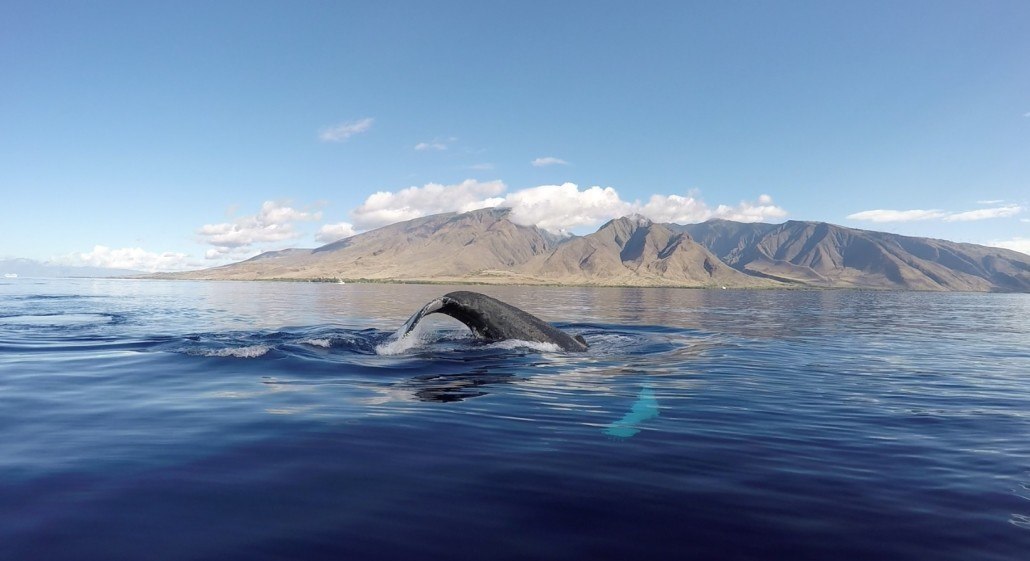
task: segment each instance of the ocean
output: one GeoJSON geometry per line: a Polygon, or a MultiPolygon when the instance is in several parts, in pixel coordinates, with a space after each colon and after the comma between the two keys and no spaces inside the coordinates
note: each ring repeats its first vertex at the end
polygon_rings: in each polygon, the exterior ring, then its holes
{"type": "Polygon", "coordinates": [[[475,342],[464,327],[446,316],[428,321],[405,345],[392,341],[396,330],[428,300],[460,287],[428,285],[225,282],[0,278],[0,560],[174,560],[759,559],[1024,560],[1030,553],[1030,295],[851,291],[750,291],[633,288],[469,287],[521,307],[588,341],[588,353],[565,353],[537,345],[475,342]]]}

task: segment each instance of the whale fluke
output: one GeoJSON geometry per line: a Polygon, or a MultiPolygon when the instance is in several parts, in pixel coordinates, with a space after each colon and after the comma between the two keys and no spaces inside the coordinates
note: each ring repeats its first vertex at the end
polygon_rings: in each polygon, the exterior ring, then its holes
{"type": "Polygon", "coordinates": [[[511,339],[554,344],[566,351],[585,351],[589,346],[581,336],[572,336],[552,326],[540,319],[518,308],[486,295],[469,291],[455,291],[431,301],[409,318],[401,330],[401,336],[408,335],[427,314],[440,313],[450,316],[468,326],[475,336],[490,341],[497,341],[511,339]]]}

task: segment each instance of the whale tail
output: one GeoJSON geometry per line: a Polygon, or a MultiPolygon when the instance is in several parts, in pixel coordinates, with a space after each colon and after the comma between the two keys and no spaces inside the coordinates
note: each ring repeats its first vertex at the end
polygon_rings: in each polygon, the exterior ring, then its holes
{"type": "Polygon", "coordinates": [[[565,351],[585,351],[589,347],[586,341],[580,334],[574,337],[548,324],[542,320],[516,307],[480,293],[465,291],[456,291],[430,301],[408,319],[399,331],[399,337],[402,338],[415,329],[425,316],[435,313],[441,313],[454,318],[466,325],[476,337],[491,341],[498,341],[511,339],[554,344],[565,351]]]}

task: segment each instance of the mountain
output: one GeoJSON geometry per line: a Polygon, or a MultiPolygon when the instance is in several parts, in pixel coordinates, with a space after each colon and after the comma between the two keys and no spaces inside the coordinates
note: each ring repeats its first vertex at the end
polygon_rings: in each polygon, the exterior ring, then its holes
{"type": "Polygon", "coordinates": [[[1030,256],[1009,250],[847,228],[820,222],[789,221],[780,225],[716,220],[691,225],[659,224],[637,215],[611,220],[590,235],[559,238],[535,227],[518,225],[510,220],[510,210],[495,208],[462,213],[445,213],[394,224],[313,249],[292,249],[262,254],[246,261],[201,271],[156,275],[160,278],[225,279],[332,279],[463,283],[548,284],[764,288],[793,287],[1030,292],[1030,256]]]}
{"type": "Polygon", "coordinates": [[[573,238],[558,246],[551,254],[537,256],[519,269],[533,277],[571,284],[633,285],[717,286],[749,287],[768,286],[774,285],[746,275],[727,266],[707,249],[693,241],[688,234],[673,231],[665,225],[655,224],[640,215],[611,220],[594,233],[586,236],[573,238]]]}
{"type": "Polygon", "coordinates": [[[928,290],[943,291],[1009,291],[1030,292],[1030,257],[1014,251],[983,246],[855,229],[818,222],[789,221],[783,224],[747,224],[719,220],[676,227],[698,240],[730,266],[745,273],[794,284],[818,287],[928,290]]]}
{"type": "Polygon", "coordinates": [[[49,278],[98,277],[118,277],[142,275],[141,271],[84,266],[76,266],[60,265],[48,262],[43,262],[21,258],[0,259],[0,274],[4,275],[9,274],[21,277],[49,278]]]}
{"type": "Polygon", "coordinates": [[[493,277],[518,281],[517,267],[535,256],[550,252],[559,239],[535,227],[516,225],[508,219],[509,209],[483,209],[465,213],[445,213],[402,222],[357,235],[311,250],[295,249],[265,253],[243,262],[196,272],[161,275],[166,278],[227,279],[300,279],[323,278],[457,282],[493,277]]]}

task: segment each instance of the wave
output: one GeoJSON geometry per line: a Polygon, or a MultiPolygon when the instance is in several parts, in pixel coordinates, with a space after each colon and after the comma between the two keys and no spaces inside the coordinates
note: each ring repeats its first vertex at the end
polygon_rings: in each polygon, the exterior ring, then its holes
{"type": "Polygon", "coordinates": [[[264,345],[250,345],[252,346],[224,348],[206,351],[199,353],[204,356],[215,357],[254,358],[260,357],[271,351],[271,347],[264,345]]]}

